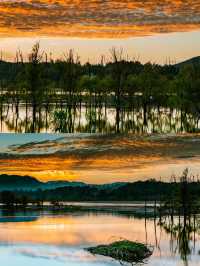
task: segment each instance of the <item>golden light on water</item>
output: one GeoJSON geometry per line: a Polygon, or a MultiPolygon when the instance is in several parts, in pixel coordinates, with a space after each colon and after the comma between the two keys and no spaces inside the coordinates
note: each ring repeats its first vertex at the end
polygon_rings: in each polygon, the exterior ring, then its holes
{"type": "MultiPolygon", "coordinates": [[[[74,216],[68,215],[64,215],[66,216],[50,217],[46,216],[37,218],[34,220],[29,222],[11,223],[5,223],[2,227],[0,223],[0,242],[17,243],[25,243],[57,245],[85,245],[110,242],[113,238],[122,237],[127,239],[131,239],[143,242],[145,238],[145,232],[140,219],[128,219],[124,217],[105,215],[98,216],[94,215],[78,215],[74,216]],[[130,227],[132,228],[130,232],[130,227]]],[[[149,241],[154,242],[154,234],[153,221],[149,223],[148,233],[149,241]]],[[[23,217],[21,217],[22,221],[23,217]]]]}

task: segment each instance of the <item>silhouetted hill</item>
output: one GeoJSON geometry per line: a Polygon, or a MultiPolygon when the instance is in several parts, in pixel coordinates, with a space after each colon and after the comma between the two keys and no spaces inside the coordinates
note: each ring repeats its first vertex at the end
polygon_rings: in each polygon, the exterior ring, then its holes
{"type": "MultiPolygon", "coordinates": [[[[2,197],[2,194],[6,195],[10,193],[14,195],[12,197],[17,199],[25,197],[28,201],[77,201],[143,201],[150,201],[166,199],[166,198],[170,199],[173,193],[177,194],[180,188],[180,184],[176,182],[169,183],[152,180],[144,181],[139,181],[132,183],[117,183],[101,185],[92,185],[79,182],[72,182],[60,181],[44,183],[27,176],[24,177],[0,175],[0,185],[1,189],[0,194],[0,201],[2,197]]],[[[199,198],[200,192],[200,182],[188,182],[188,188],[191,193],[192,197],[199,198]]]]}
{"type": "Polygon", "coordinates": [[[98,189],[108,189],[112,190],[120,187],[124,185],[125,183],[118,182],[109,184],[97,185],[89,185],[82,182],[77,182],[61,181],[54,181],[42,182],[33,177],[29,176],[10,175],[2,174],[4,175],[0,175],[0,191],[8,190],[12,191],[17,190],[36,190],[38,189],[47,190],[66,187],[82,187],[89,186],[98,189]]]}
{"type": "MultiPolygon", "coordinates": [[[[177,182],[171,183],[161,182],[153,180],[143,181],[139,181],[132,183],[121,183],[121,186],[107,186],[109,187],[101,186],[94,186],[88,185],[81,187],[71,187],[59,188],[52,190],[45,190],[43,193],[43,199],[49,201],[55,200],[62,201],[143,201],[147,200],[150,201],[159,200],[165,198],[170,198],[172,191],[176,192],[179,188],[179,183],[177,182]]],[[[199,197],[200,193],[200,182],[195,182],[193,183],[189,183],[189,188],[193,196],[199,197]]],[[[36,199],[40,198],[40,193],[32,193],[32,198],[36,199]]]]}
{"type": "Polygon", "coordinates": [[[182,67],[189,65],[200,65],[200,56],[195,56],[197,57],[194,57],[184,61],[177,64],[174,65],[179,68],[182,67]]]}
{"type": "Polygon", "coordinates": [[[36,189],[42,184],[38,180],[32,177],[28,176],[9,175],[4,174],[2,175],[0,175],[0,190],[8,190],[25,189],[36,189]]]}
{"type": "MultiPolygon", "coordinates": [[[[52,190],[47,190],[43,191],[43,196],[45,200],[49,201],[53,200],[64,201],[126,201],[143,200],[147,199],[149,200],[153,200],[160,197],[165,195],[170,194],[172,189],[175,189],[176,185],[168,183],[157,182],[153,180],[143,182],[139,181],[132,183],[120,183],[120,186],[115,186],[115,183],[108,185],[109,186],[103,185],[86,185],[83,187],[70,187],[59,188],[52,190]]],[[[39,193],[34,193],[32,198],[39,198],[39,193]]]]}
{"type": "Polygon", "coordinates": [[[48,181],[50,182],[42,183],[41,188],[44,189],[60,188],[61,187],[79,187],[86,186],[86,184],[82,182],[77,182],[61,181],[48,181]]]}
{"type": "Polygon", "coordinates": [[[0,175],[0,191],[7,190],[13,191],[16,190],[32,190],[43,189],[41,190],[50,189],[54,189],[56,188],[69,186],[72,187],[80,186],[84,186],[85,184],[81,182],[75,182],[61,181],[57,181],[41,182],[35,178],[30,176],[26,176],[10,175],[2,174],[4,175],[0,175]]]}

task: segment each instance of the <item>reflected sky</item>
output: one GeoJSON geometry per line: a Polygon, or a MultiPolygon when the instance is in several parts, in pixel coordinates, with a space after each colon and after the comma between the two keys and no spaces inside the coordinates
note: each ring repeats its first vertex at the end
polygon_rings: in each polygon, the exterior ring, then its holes
{"type": "MultiPolygon", "coordinates": [[[[65,246],[73,246],[71,247],[79,246],[83,247],[100,243],[108,243],[114,239],[122,237],[144,242],[145,236],[144,228],[140,226],[142,222],[138,219],[128,219],[125,217],[121,217],[104,214],[100,215],[91,214],[87,215],[75,214],[70,215],[42,216],[35,221],[31,222],[19,222],[7,223],[5,222],[0,224],[0,241],[8,244],[17,243],[47,244],[65,246]],[[131,223],[134,223],[134,229],[130,235],[129,230],[131,223]]],[[[153,227],[150,236],[153,239],[154,234],[153,227]]]]}
{"type": "MultiPolygon", "coordinates": [[[[127,239],[149,244],[154,246],[154,250],[153,254],[146,262],[148,266],[175,265],[186,265],[180,259],[177,248],[177,240],[173,238],[158,226],[157,221],[146,219],[146,232],[145,229],[145,218],[140,219],[133,217],[129,217],[107,214],[69,214],[62,215],[45,215],[32,222],[22,222],[0,223],[0,246],[1,262],[6,265],[11,266],[14,260],[16,265],[47,265],[65,265],[76,266],[81,265],[104,266],[119,265],[119,263],[106,257],[94,256],[85,251],[84,248],[95,245],[109,243],[121,239],[127,239]]],[[[197,266],[199,262],[198,250],[200,249],[199,241],[199,237],[196,233],[195,249],[189,259],[188,266],[197,266]]],[[[190,246],[193,247],[192,237],[191,239],[190,246]]]]}
{"type": "Polygon", "coordinates": [[[88,183],[105,183],[141,180],[152,178],[160,179],[169,181],[172,175],[180,175],[187,166],[191,174],[198,175],[200,170],[200,150],[199,145],[200,139],[199,135],[149,135],[144,136],[124,135],[101,135],[77,134],[73,135],[23,134],[25,135],[9,134],[2,134],[0,137],[0,145],[1,149],[0,158],[0,173],[24,175],[31,175],[43,181],[52,180],[58,180],[81,181],[88,183]]]}
{"type": "Polygon", "coordinates": [[[169,1],[165,0],[161,1],[154,0],[138,1],[124,0],[126,1],[110,0],[105,1],[95,0],[72,1],[64,0],[42,0],[36,1],[26,0],[2,0],[0,3],[0,47],[4,52],[4,57],[11,59],[19,46],[26,54],[36,40],[41,40],[42,48],[58,57],[68,48],[74,48],[79,52],[83,61],[89,60],[98,61],[102,53],[106,54],[111,46],[123,46],[132,57],[139,57],[143,61],[151,60],[164,63],[169,56],[172,60],[181,60],[191,56],[198,55],[198,49],[200,42],[200,2],[197,0],[177,0],[169,1]]]}

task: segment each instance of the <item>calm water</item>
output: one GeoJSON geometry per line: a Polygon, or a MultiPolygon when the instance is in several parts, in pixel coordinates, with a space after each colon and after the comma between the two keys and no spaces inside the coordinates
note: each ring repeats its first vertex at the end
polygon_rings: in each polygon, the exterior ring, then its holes
{"type": "MultiPolygon", "coordinates": [[[[77,133],[81,132],[85,133],[105,133],[116,132],[117,125],[116,122],[116,109],[109,107],[105,108],[105,107],[98,108],[82,106],[71,110],[69,114],[65,105],[61,107],[54,104],[49,104],[48,107],[43,106],[35,113],[35,120],[33,120],[33,114],[31,105],[25,106],[24,104],[20,104],[17,106],[9,104],[4,105],[1,105],[0,112],[0,132],[17,132],[21,133],[28,132],[42,132],[53,133],[57,132],[68,133],[77,133]],[[64,112],[56,117],[55,112],[64,112]]],[[[120,132],[124,132],[141,133],[145,132],[150,133],[166,133],[189,132],[200,131],[200,126],[199,119],[195,115],[187,114],[182,115],[180,111],[176,109],[172,110],[165,108],[158,109],[153,107],[149,107],[146,118],[147,120],[145,125],[144,122],[144,114],[142,108],[133,109],[121,109],[119,116],[119,128],[120,132]]]]}
{"type": "Polygon", "coordinates": [[[150,219],[138,218],[133,215],[128,216],[116,214],[90,212],[59,214],[53,214],[46,212],[42,213],[21,213],[9,215],[4,213],[0,217],[0,250],[1,264],[9,266],[28,265],[52,265],[56,266],[67,265],[71,266],[80,265],[103,266],[119,265],[119,263],[106,257],[94,256],[85,251],[84,248],[90,246],[109,242],[123,238],[135,241],[139,241],[150,244],[154,246],[154,250],[153,254],[146,262],[148,266],[179,265],[184,265],[195,266],[199,265],[200,256],[198,253],[200,249],[200,239],[197,234],[188,236],[189,252],[185,261],[180,249],[180,241],[174,236],[158,225],[158,219],[150,219]]]}

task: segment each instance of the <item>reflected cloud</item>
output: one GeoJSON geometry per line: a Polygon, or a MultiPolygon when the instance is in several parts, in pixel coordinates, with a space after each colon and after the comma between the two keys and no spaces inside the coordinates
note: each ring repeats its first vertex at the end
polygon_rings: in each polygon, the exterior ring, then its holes
{"type": "Polygon", "coordinates": [[[77,250],[69,249],[64,250],[53,247],[54,248],[49,247],[46,249],[43,245],[42,248],[38,248],[29,246],[30,247],[24,248],[16,248],[15,247],[14,252],[23,256],[32,258],[41,259],[54,260],[62,262],[77,261],[83,262],[84,261],[95,261],[95,257],[86,252],[85,252],[82,250],[77,250]]]}
{"type": "MultiPolygon", "coordinates": [[[[143,242],[145,238],[145,234],[144,229],[141,225],[141,220],[136,218],[129,219],[129,218],[118,216],[114,216],[106,214],[97,215],[93,214],[87,215],[79,215],[70,215],[51,217],[45,216],[33,222],[11,223],[0,224],[0,242],[15,243],[21,244],[26,243],[39,244],[58,245],[61,247],[74,247],[78,245],[81,247],[97,244],[106,243],[122,238],[143,242]],[[130,226],[132,229],[130,232],[130,226]]],[[[154,232],[150,225],[149,237],[154,238],[154,232]]],[[[153,226],[153,220],[148,222],[153,226]]],[[[26,254],[30,254],[30,252],[26,252],[26,254]]]]}
{"type": "Polygon", "coordinates": [[[160,33],[178,32],[196,30],[200,29],[200,2],[196,0],[177,0],[169,1],[165,0],[161,1],[154,0],[138,1],[124,0],[126,1],[110,0],[103,1],[97,0],[72,1],[66,0],[40,0],[36,1],[26,0],[2,0],[0,4],[0,36],[8,37],[11,36],[60,36],[73,37],[102,38],[123,38],[139,36],[145,36],[160,33]]]}

